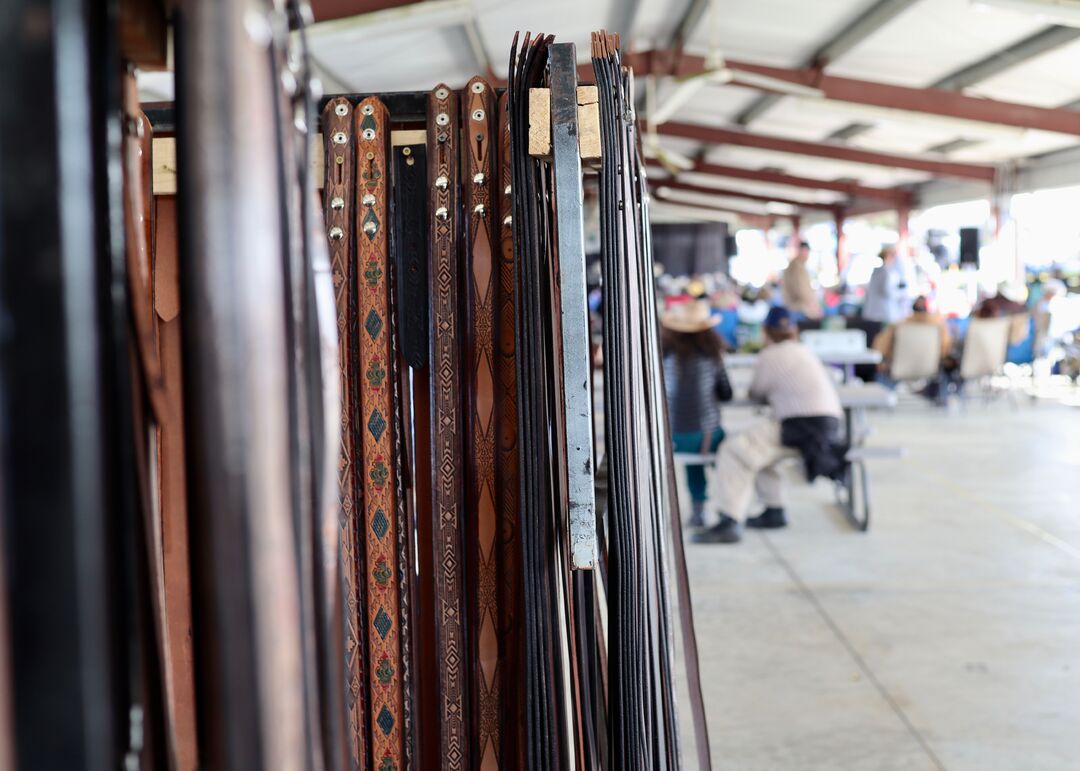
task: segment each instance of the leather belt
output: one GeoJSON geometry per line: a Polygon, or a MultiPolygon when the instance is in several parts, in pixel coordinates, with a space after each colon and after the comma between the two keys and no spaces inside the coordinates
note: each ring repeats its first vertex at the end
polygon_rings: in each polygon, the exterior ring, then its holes
{"type": "Polygon", "coordinates": [[[497,485],[499,564],[499,635],[501,670],[499,679],[501,714],[505,716],[500,734],[501,744],[500,760],[504,766],[521,768],[524,763],[523,725],[518,672],[521,639],[518,626],[521,564],[518,531],[519,490],[515,318],[515,262],[514,258],[511,138],[509,120],[508,97],[506,91],[498,99],[498,213],[499,243],[497,289],[495,308],[495,362],[497,395],[498,468],[497,485]]]}
{"type": "Polygon", "coordinates": [[[391,369],[395,390],[395,459],[401,465],[398,493],[398,585],[400,602],[401,678],[403,697],[404,770],[416,767],[415,704],[415,626],[412,616],[416,607],[413,576],[416,559],[413,548],[416,539],[415,520],[416,480],[424,474],[409,470],[419,468],[413,460],[415,445],[410,430],[413,425],[409,399],[411,379],[407,370],[400,371],[397,345],[400,340],[403,357],[409,362],[406,337],[411,326],[413,333],[412,345],[419,351],[419,363],[426,366],[428,333],[427,322],[426,153],[425,144],[392,147],[394,234],[391,244],[392,251],[391,298],[392,343],[395,347],[391,369]]]}
{"type": "Polygon", "coordinates": [[[442,768],[452,771],[471,767],[465,718],[467,701],[466,690],[462,572],[465,562],[461,534],[462,508],[460,494],[462,488],[460,416],[458,287],[459,278],[457,246],[458,228],[458,96],[442,83],[428,95],[428,167],[431,225],[431,433],[433,481],[432,499],[437,657],[439,669],[440,741],[442,768]]]}
{"type": "Polygon", "coordinates": [[[371,96],[359,103],[354,117],[356,149],[356,180],[355,239],[357,247],[358,293],[357,312],[362,330],[359,335],[360,401],[360,425],[363,463],[365,570],[367,590],[368,687],[371,755],[374,766],[403,767],[400,598],[396,584],[398,572],[398,495],[399,473],[393,426],[396,414],[390,292],[388,236],[389,213],[389,116],[381,100],[371,96]]]}
{"type": "Polygon", "coordinates": [[[132,616],[130,656],[135,677],[130,681],[132,702],[143,704],[147,741],[131,745],[129,754],[150,765],[169,759],[174,764],[177,753],[177,740],[173,718],[174,696],[168,674],[169,646],[165,617],[165,589],[160,508],[151,470],[156,454],[156,429],[166,414],[166,398],[154,322],[151,242],[152,238],[150,153],[152,147],[150,123],[139,107],[134,73],[130,70],[124,75],[122,96],[124,113],[123,161],[124,181],[124,243],[129,335],[130,421],[131,435],[120,440],[130,442],[137,519],[122,524],[132,528],[133,553],[121,548],[122,559],[135,558],[128,567],[132,584],[126,599],[132,616]]]}
{"type": "Polygon", "coordinates": [[[178,771],[194,771],[198,766],[192,638],[191,589],[189,560],[183,400],[180,304],[178,279],[176,201],[174,196],[160,196],[155,199],[154,236],[154,303],[163,380],[167,396],[165,413],[158,429],[158,457],[166,633],[168,648],[166,660],[178,771]]]}
{"type": "Polygon", "coordinates": [[[361,553],[357,523],[364,497],[355,477],[355,467],[359,461],[359,451],[353,429],[359,405],[357,388],[358,332],[356,269],[353,256],[352,215],[354,208],[354,184],[355,148],[352,104],[340,96],[329,101],[323,111],[322,120],[325,154],[324,214],[336,295],[339,352],[341,407],[341,444],[339,474],[341,504],[340,531],[346,661],[347,735],[352,769],[365,769],[367,753],[366,683],[365,676],[367,614],[359,576],[361,553]]]}
{"type": "Polygon", "coordinates": [[[467,320],[465,339],[466,383],[465,456],[469,474],[466,485],[465,508],[472,519],[468,526],[470,597],[470,653],[474,664],[471,682],[471,704],[474,716],[473,741],[481,767],[498,767],[500,752],[500,673],[497,544],[495,329],[497,293],[495,254],[497,212],[495,194],[495,98],[490,85],[481,77],[472,78],[462,93],[464,158],[463,181],[464,212],[467,219],[467,246],[463,279],[467,320]]]}

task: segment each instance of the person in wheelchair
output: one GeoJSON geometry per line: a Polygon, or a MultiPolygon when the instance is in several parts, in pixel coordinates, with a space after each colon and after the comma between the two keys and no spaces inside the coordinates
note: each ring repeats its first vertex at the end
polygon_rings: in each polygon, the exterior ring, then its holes
{"type": "Polygon", "coordinates": [[[757,362],[750,389],[750,397],[771,405],[773,417],[726,439],[720,446],[716,472],[720,504],[719,523],[694,535],[693,541],[703,543],[734,543],[741,539],[739,519],[747,514],[755,490],[766,507],[762,513],[746,520],[746,527],[768,529],[786,527],[779,463],[796,452],[803,458],[808,482],[819,476],[842,479],[846,466],[846,448],[838,440],[843,412],[834,382],[818,357],[798,340],[798,329],[788,311],[781,306],[771,309],[763,325],[767,343],[757,362]]]}

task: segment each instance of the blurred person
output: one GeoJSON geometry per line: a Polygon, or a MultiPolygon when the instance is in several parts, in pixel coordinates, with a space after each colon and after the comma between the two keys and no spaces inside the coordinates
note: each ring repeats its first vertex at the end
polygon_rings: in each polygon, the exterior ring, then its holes
{"type": "Polygon", "coordinates": [[[1055,337],[1052,323],[1056,305],[1060,304],[1059,298],[1064,298],[1067,294],[1067,288],[1064,282],[1059,279],[1053,278],[1044,282],[1040,296],[1033,306],[1032,311],[1035,321],[1035,349],[1038,354],[1045,356],[1053,342],[1055,337]]]}
{"type": "Polygon", "coordinates": [[[810,254],[809,244],[804,241],[799,243],[797,252],[783,272],[781,278],[783,304],[792,313],[807,319],[820,319],[822,315],[821,304],[813,287],[807,266],[810,254]]]}
{"type": "Polygon", "coordinates": [[[952,342],[948,327],[944,319],[938,314],[929,312],[927,297],[919,296],[912,305],[912,312],[908,317],[897,323],[891,324],[881,331],[873,340],[872,348],[882,355],[882,360],[878,366],[880,371],[887,374],[890,367],[895,339],[896,330],[906,324],[930,324],[938,327],[939,332],[942,360],[950,354],[952,342]]]}
{"type": "Polygon", "coordinates": [[[862,317],[882,325],[896,323],[908,315],[911,305],[911,296],[915,291],[913,273],[909,261],[901,257],[894,246],[888,245],[881,250],[880,257],[883,263],[874,270],[867,285],[862,317]]]}
{"type": "Polygon", "coordinates": [[[998,286],[995,294],[986,298],[976,306],[974,314],[977,318],[1010,318],[1009,333],[1009,345],[1016,345],[1024,341],[1029,333],[1026,300],[1029,294],[1026,285],[1017,281],[1003,281],[998,286]]]}
{"type": "MultiPolygon", "coordinates": [[[[714,328],[709,305],[706,301],[692,301],[675,306],[661,315],[661,342],[664,358],[665,379],[673,444],[675,452],[698,453],[713,453],[724,438],[719,404],[732,399],[732,390],[722,358],[723,343],[714,328]]],[[[703,526],[707,486],[704,466],[688,465],[686,469],[688,487],[693,507],[689,525],[697,527],[703,526]]]]}
{"type": "Polygon", "coordinates": [[[763,325],[768,344],[759,356],[750,388],[750,397],[771,405],[773,417],[728,438],[720,446],[716,474],[719,490],[720,511],[718,524],[695,535],[694,541],[704,543],[733,543],[741,540],[739,520],[747,514],[755,490],[765,507],[762,513],[746,520],[746,527],[766,529],[781,528],[787,525],[778,464],[797,449],[803,460],[808,482],[819,476],[840,477],[844,469],[844,449],[837,441],[843,412],[834,383],[818,356],[798,340],[798,329],[792,315],[782,306],[771,310],[763,325]]]}

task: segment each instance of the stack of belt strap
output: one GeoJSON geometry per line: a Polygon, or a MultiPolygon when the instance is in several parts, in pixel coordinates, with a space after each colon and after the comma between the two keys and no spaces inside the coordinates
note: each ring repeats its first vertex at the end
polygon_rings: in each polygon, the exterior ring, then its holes
{"type": "Polygon", "coordinates": [[[519,474],[523,649],[522,664],[526,767],[532,769],[562,769],[572,765],[574,736],[566,710],[568,666],[560,647],[559,619],[564,611],[564,597],[559,591],[556,573],[564,570],[556,551],[562,533],[558,519],[562,511],[557,502],[558,471],[554,434],[558,413],[551,297],[552,247],[548,177],[540,162],[528,155],[529,89],[542,85],[551,36],[526,34],[519,53],[515,36],[509,65],[508,106],[510,114],[515,266],[519,474]]]}
{"type": "Polygon", "coordinates": [[[500,640],[498,583],[496,446],[497,424],[495,326],[498,283],[496,256],[497,209],[495,163],[497,152],[495,94],[484,78],[474,77],[462,92],[463,196],[466,245],[462,275],[465,301],[465,457],[468,470],[464,500],[470,519],[466,533],[468,547],[469,621],[469,655],[473,663],[470,687],[470,707],[473,717],[471,744],[477,749],[477,765],[483,769],[499,768],[500,751],[500,640]]]}
{"type": "Polygon", "coordinates": [[[633,116],[632,78],[621,66],[617,38],[600,32],[593,35],[593,62],[599,93],[603,156],[600,187],[602,262],[604,289],[605,430],[609,476],[607,515],[609,542],[609,695],[611,764],[613,768],[678,767],[680,762],[674,692],[672,637],[667,581],[668,525],[673,527],[683,633],[700,768],[710,768],[693,626],[677,505],[671,480],[671,457],[657,329],[645,186],[633,116]]]}
{"type": "Polygon", "coordinates": [[[323,111],[322,121],[325,155],[324,215],[335,289],[340,377],[340,414],[341,436],[338,472],[340,503],[339,531],[345,653],[346,732],[351,769],[365,768],[367,753],[366,681],[365,676],[367,614],[359,568],[362,550],[358,527],[363,498],[356,471],[360,462],[360,448],[353,428],[359,409],[357,383],[359,349],[357,303],[357,274],[353,230],[355,153],[353,107],[343,96],[329,101],[323,111]]]}
{"type": "Polygon", "coordinates": [[[398,585],[398,505],[400,470],[393,424],[396,413],[395,396],[393,326],[390,310],[389,205],[389,116],[383,104],[373,96],[361,102],[354,115],[356,143],[356,222],[357,265],[360,272],[357,309],[361,323],[359,369],[361,374],[360,407],[364,517],[364,577],[367,593],[368,687],[371,752],[373,767],[402,768],[404,764],[403,719],[403,696],[401,680],[402,637],[398,585]]]}
{"type": "Polygon", "coordinates": [[[430,205],[431,336],[430,351],[432,507],[435,653],[438,675],[439,762],[449,771],[472,767],[466,718],[467,686],[464,623],[466,609],[462,582],[465,560],[462,532],[461,394],[459,336],[461,326],[458,311],[459,272],[458,255],[459,211],[458,96],[445,85],[438,85],[428,98],[428,144],[427,153],[430,205]]]}

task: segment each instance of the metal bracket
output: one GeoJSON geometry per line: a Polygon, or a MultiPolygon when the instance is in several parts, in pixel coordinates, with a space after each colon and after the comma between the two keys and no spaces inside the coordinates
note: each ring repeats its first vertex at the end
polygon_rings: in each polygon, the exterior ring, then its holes
{"type": "MultiPolygon", "coordinates": [[[[571,567],[577,570],[593,569],[597,553],[597,537],[594,481],[595,477],[594,461],[589,331],[583,226],[583,189],[579,137],[579,90],[577,86],[576,51],[573,43],[559,43],[549,47],[551,137],[558,247],[561,318],[563,390],[569,510],[568,523],[571,567]]],[[[595,97],[591,106],[598,107],[595,97]]]]}

